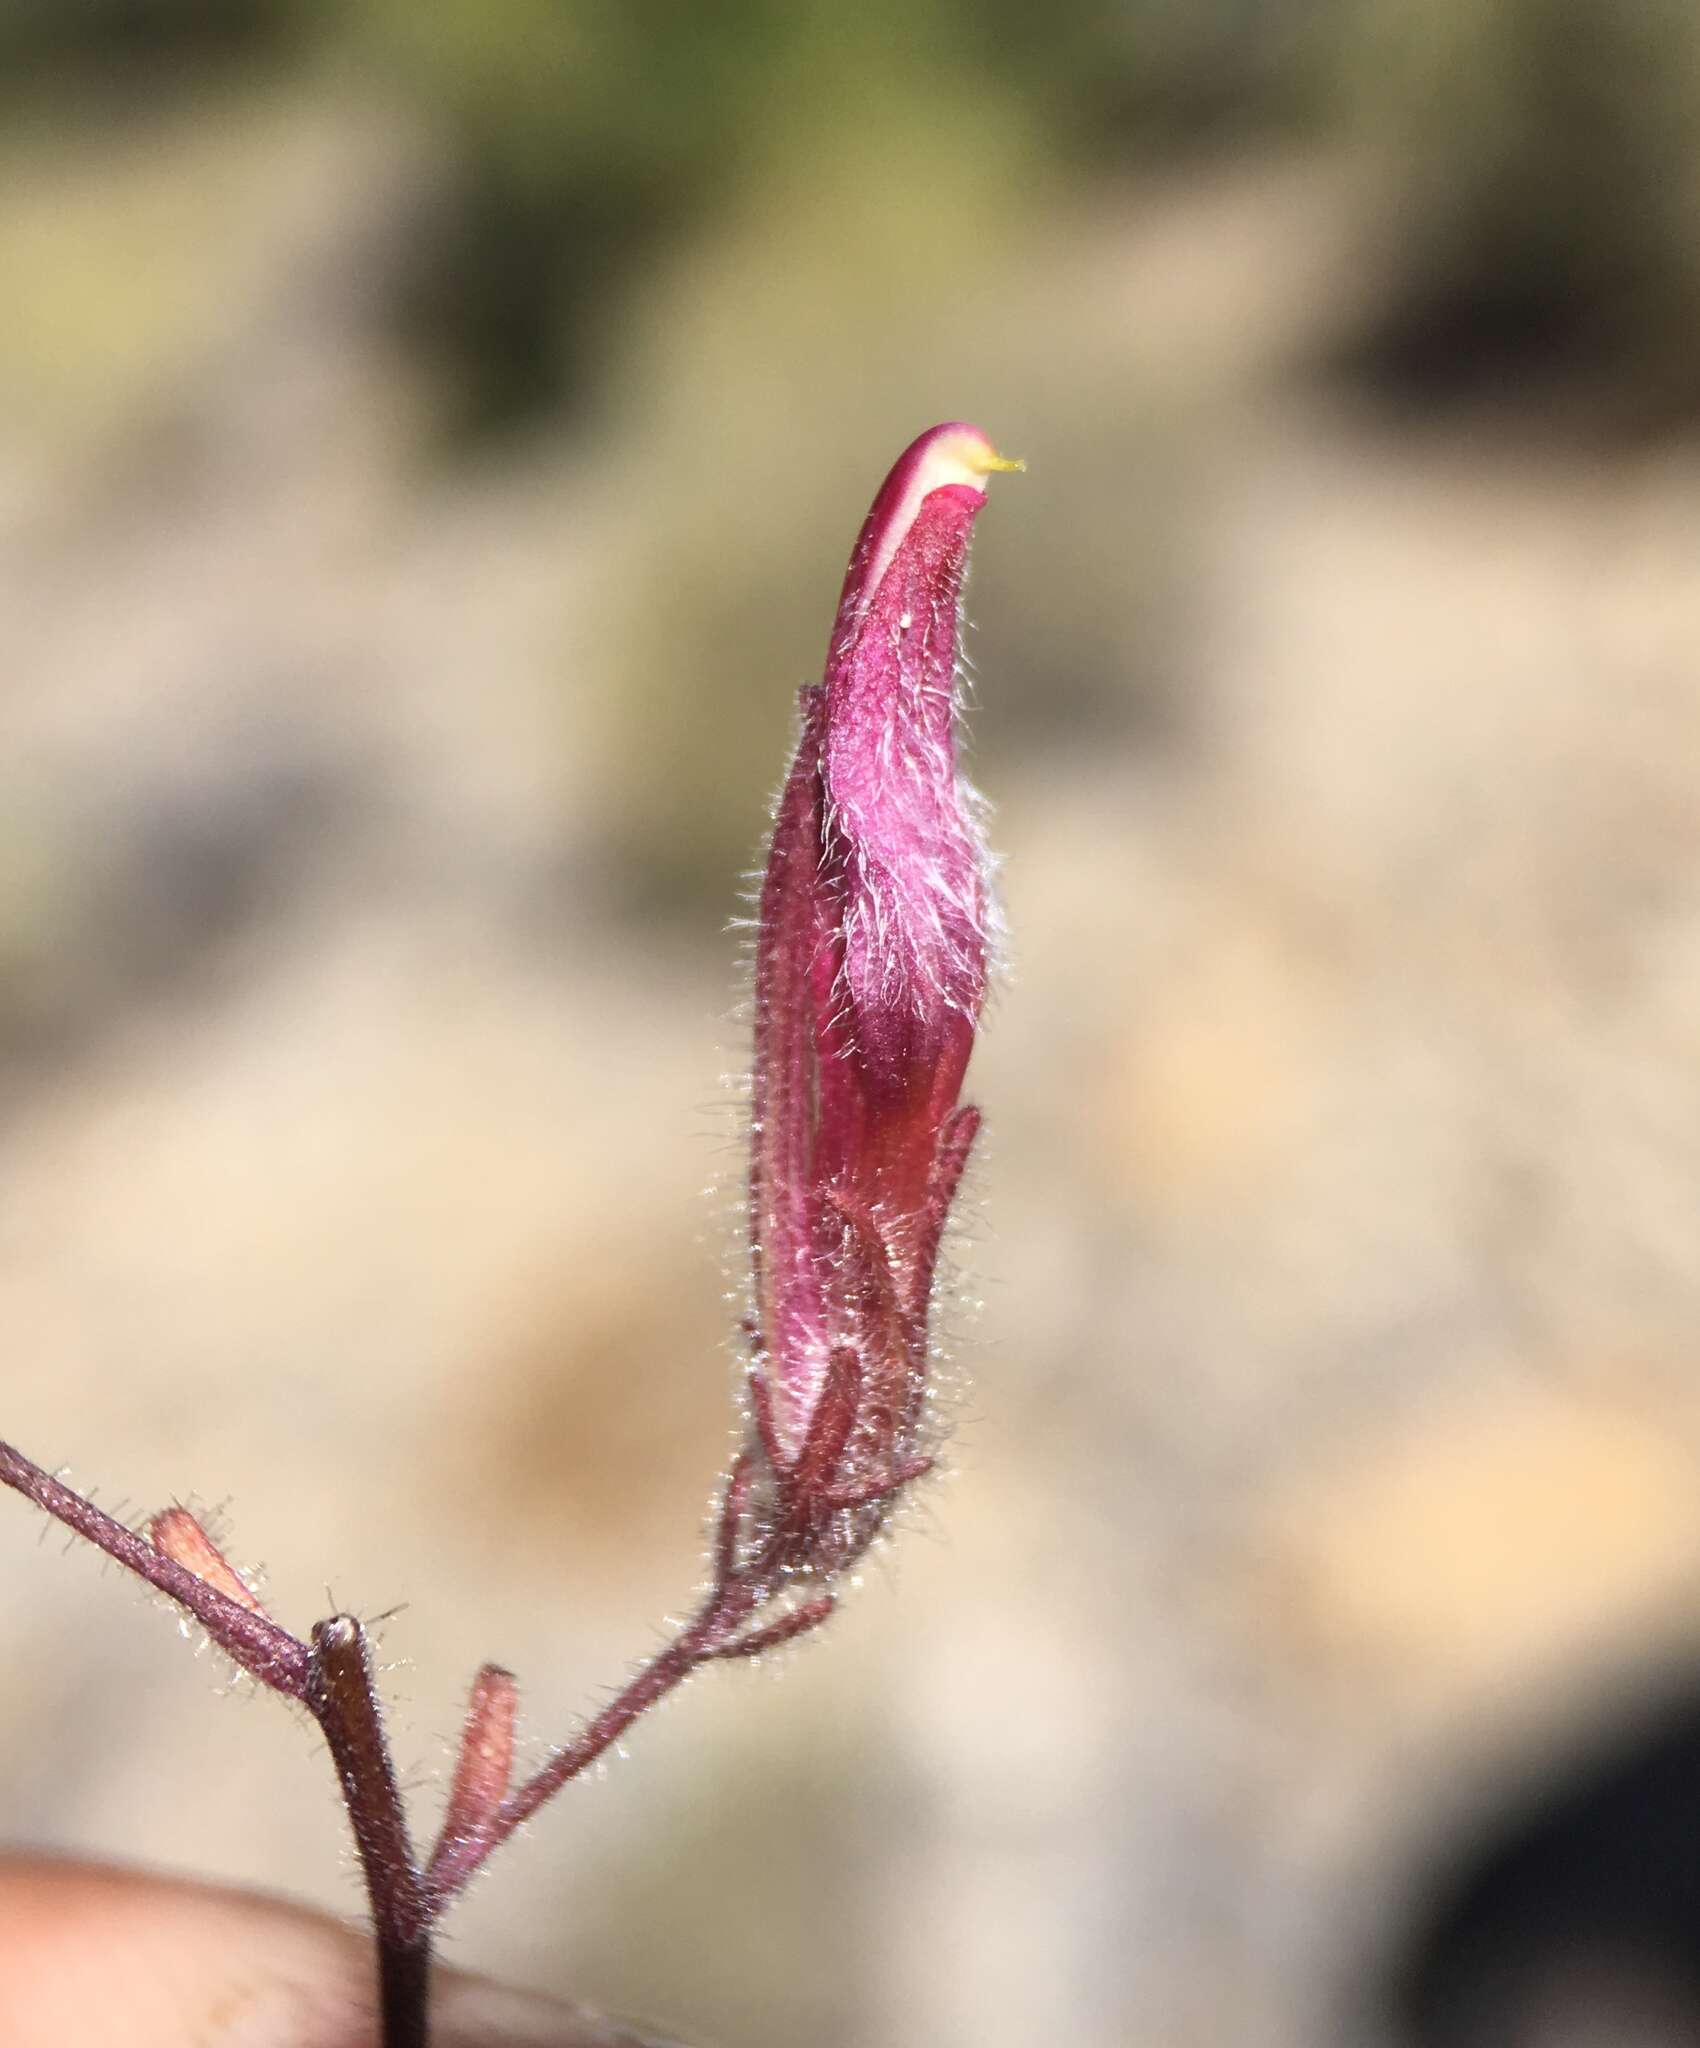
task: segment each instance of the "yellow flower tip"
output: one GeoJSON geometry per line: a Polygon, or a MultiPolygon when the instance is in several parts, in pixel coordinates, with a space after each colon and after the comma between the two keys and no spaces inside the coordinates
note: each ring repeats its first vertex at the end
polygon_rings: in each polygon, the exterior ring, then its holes
{"type": "Polygon", "coordinates": [[[1025,463],[1002,456],[979,428],[965,422],[947,422],[918,437],[897,461],[874,504],[845,591],[864,606],[873,596],[926,496],[941,487],[964,486],[980,491],[989,474],[1023,470],[1025,463]]]}
{"type": "Polygon", "coordinates": [[[977,488],[988,475],[1025,469],[1025,463],[1001,455],[979,428],[963,423],[953,423],[934,430],[911,447],[910,494],[916,504],[930,490],[946,484],[966,484],[977,488]]]}

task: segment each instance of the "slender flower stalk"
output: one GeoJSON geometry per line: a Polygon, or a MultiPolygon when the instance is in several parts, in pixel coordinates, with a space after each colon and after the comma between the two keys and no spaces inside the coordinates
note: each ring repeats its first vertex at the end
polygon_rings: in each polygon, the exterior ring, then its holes
{"type": "Polygon", "coordinates": [[[775,813],[756,942],[749,1230],[753,1270],[749,1433],[717,1502],[709,1582],[692,1617],[525,1781],[513,1783],[518,1688],[506,1669],[487,1663],[475,1678],[440,1833],[428,1856],[414,1848],[385,1734],[368,1639],[356,1617],[334,1614],[300,1639],[279,1626],[187,1508],[164,1509],[139,1534],[2,1442],[0,1480],[181,1606],[239,1667],[314,1715],[332,1755],[372,1906],[383,2048],[426,2048],[434,1923],[496,1848],[663,1697],[710,1662],[753,1659],[819,1626],[834,1610],[837,1579],[879,1532],[895,1495],[930,1466],[927,1407],[931,1294],[942,1233],[979,1121],[959,1100],[985,994],[990,926],[986,855],[955,753],[962,581],[987,476],[1013,468],[974,427],[952,422],[919,437],[897,462],[875,500],[850,560],[821,682],[803,689],[799,747],[775,813]]]}

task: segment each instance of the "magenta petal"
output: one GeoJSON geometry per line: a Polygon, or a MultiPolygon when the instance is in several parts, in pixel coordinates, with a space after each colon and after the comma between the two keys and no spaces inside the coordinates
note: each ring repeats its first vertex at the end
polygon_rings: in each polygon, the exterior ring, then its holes
{"type": "Polygon", "coordinates": [[[953,1098],[966,1063],[984,991],[987,953],[985,859],[955,761],[954,722],[960,591],[972,523],[985,498],[960,486],[945,486],[924,499],[853,634],[829,672],[824,763],[828,858],[840,877],[845,987],[869,1087],[884,1100],[940,1089],[953,1098]]]}
{"type": "Polygon", "coordinates": [[[775,1466],[828,1498],[877,1500],[919,1463],[913,1441],[925,1388],[927,1297],[940,1234],[976,1119],[956,1107],[984,996],[988,956],[986,858],[954,751],[961,588],[985,475],[1009,467],[977,429],[955,422],[920,436],[887,476],[851,556],[822,686],[803,692],[803,733],[777,813],[762,892],[756,954],[751,1220],[762,1435],[775,1466]],[[826,1422],[823,1400],[832,1407],[854,1402],[854,1419],[826,1422]]]}
{"type": "Polygon", "coordinates": [[[778,809],[760,901],[754,996],[755,1040],[752,1094],[751,1233],[759,1340],[765,1360],[768,1417],[777,1449],[788,1460],[796,1456],[825,1378],[828,1354],[812,1221],[820,1058],[818,1045],[820,994],[835,979],[834,949],[818,886],[822,799],[818,752],[823,714],[819,691],[804,692],[803,732],[778,809]]]}

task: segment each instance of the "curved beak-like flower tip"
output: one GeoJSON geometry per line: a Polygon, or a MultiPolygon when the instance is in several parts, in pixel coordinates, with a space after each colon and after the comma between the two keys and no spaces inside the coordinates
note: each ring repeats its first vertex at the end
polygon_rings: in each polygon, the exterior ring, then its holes
{"type": "Polygon", "coordinates": [[[1024,466],[1000,456],[977,427],[949,422],[919,437],[881,485],[851,556],[821,682],[802,691],[801,737],[777,812],[761,896],[756,948],[751,1233],[756,1278],[752,1383],[758,1435],[789,1515],[815,1532],[810,1562],[820,1562],[836,1522],[840,1548],[869,1540],[886,1497],[921,1468],[929,1303],[940,1236],[979,1118],[958,1102],[986,989],[990,915],[986,855],[955,749],[963,581],[971,532],[991,474],[1024,466]]]}

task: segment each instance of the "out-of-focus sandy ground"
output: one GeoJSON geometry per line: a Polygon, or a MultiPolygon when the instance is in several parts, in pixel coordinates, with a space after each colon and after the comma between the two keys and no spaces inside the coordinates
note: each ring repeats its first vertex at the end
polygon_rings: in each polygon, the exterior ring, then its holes
{"type": "MultiPolygon", "coordinates": [[[[921,101],[782,155],[623,276],[590,399],[471,450],[443,442],[440,390],[391,312],[448,174],[429,112],[355,68],[220,74],[150,103],[25,101],[0,138],[0,1429],[135,1514],[178,1496],[209,1505],[286,1620],[381,1609],[400,1753],[430,1810],[467,1675],[484,1656],[514,1665],[538,1746],[648,1647],[697,1579],[703,1503],[729,1448],[736,941],[723,932],[867,496],[913,431],[966,415],[1031,462],[983,518],[974,585],[977,775],[995,801],[1013,960],[972,1080],[990,1127],[959,1249],[961,1414],[951,1467],[828,1636],[774,1666],[700,1682],[499,1861],[452,1925],[454,1959],[655,2018],[723,2048],[1366,2047],[1405,2040],[1378,1993],[1451,1864],[1586,1751],[1700,1685],[1700,456],[1683,428],[1600,431],[1592,397],[1504,378],[1444,411],[1388,409],[1331,373],[1378,292],[1400,220],[1373,136],[1249,140],[1170,163],[1064,175],[991,110],[931,126],[921,101]]],[[[5,1503],[0,1823],[12,1838],[358,1903],[329,1777],[309,1728],[179,1644],[161,1611],[5,1503]]],[[[1634,1941],[1582,1920],[1513,1981],[1501,2031],[1433,2038],[1643,2048],[1700,2040],[1700,2023],[1634,1941]]]]}

